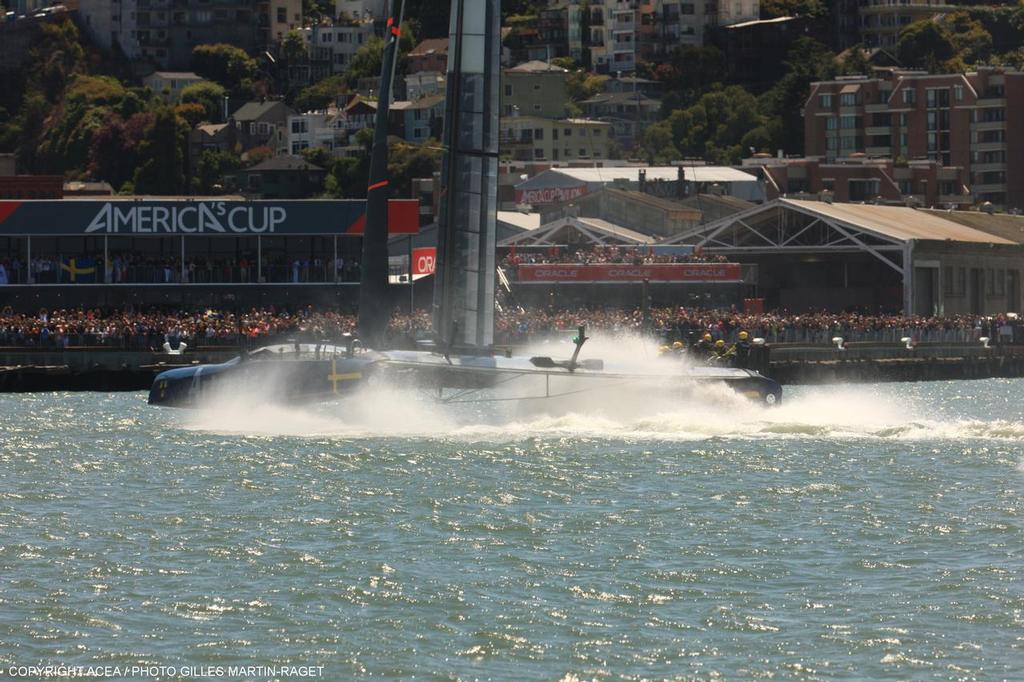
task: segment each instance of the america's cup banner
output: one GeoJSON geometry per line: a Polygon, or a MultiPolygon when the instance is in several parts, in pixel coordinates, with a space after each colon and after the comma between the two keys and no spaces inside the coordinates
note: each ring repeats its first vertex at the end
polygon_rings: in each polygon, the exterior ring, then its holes
{"type": "MultiPolygon", "coordinates": [[[[119,199],[101,200],[48,200],[0,201],[0,236],[72,235],[179,236],[316,235],[362,235],[365,222],[365,200],[266,200],[244,201],[213,198],[179,199],[147,199],[134,200],[119,199]]],[[[390,234],[417,234],[419,225],[419,200],[389,200],[388,227],[390,234]]]]}
{"type": "Polygon", "coordinates": [[[637,282],[645,280],[656,282],[737,282],[742,280],[741,266],[737,263],[656,263],[637,265],[623,263],[577,264],[554,263],[550,264],[519,264],[518,271],[519,282],[637,282]]]}

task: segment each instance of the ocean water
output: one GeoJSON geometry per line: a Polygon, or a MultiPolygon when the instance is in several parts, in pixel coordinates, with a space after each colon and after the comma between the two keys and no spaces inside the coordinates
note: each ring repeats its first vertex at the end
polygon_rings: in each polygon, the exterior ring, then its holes
{"type": "Polygon", "coordinates": [[[380,388],[358,400],[305,408],[259,407],[246,398],[194,412],[147,407],[144,393],[0,395],[0,678],[16,665],[274,666],[317,665],[321,679],[377,678],[550,680],[691,679],[1024,679],[1024,380],[989,381],[788,388],[784,406],[767,410],[713,389],[681,402],[631,397],[585,413],[523,414],[506,404],[437,407],[416,393],[380,388]]]}

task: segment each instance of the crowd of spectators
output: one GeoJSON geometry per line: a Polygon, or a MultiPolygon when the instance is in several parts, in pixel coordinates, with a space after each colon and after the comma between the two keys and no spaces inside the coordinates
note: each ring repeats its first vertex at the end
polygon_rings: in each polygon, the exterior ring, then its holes
{"type": "Polygon", "coordinates": [[[110,284],[164,284],[255,283],[261,280],[270,283],[317,283],[358,281],[360,276],[359,262],[354,259],[323,257],[296,258],[284,255],[264,254],[261,267],[255,255],[242,255],[238,258],[200,255],[186,257],[183,268],[180,257],[151,255],[129,252],[111,252],[106,262],[102,254],[65,257],[36,256],[26,263],[16,258],[0,259],[0,286],[11,284],[105,283],[110,284]]]}
{"type": "Polygon", "coordinates": [[[502,260],[502,265],[509,267],[525,264],[570,264],[587,265],[592,264],[625,263],[637,265],[664,263],[723,263],[729,260],[724,256],[699,253],[673,253],[659,252],[646,247],[602,246],[574,249],[556,246],[539,250],[510,250],[502,260]]]}
{"type": "MultiPolygon", "coordinates": [[[[733,342],[741,330],[772,343],[806,343],[829,344],[836,335],[851,340],[898,342],[907,335],[916,341],[970,342],[987,335],[994,342],[1024,342],[1024,326],[1015,315],[988,316],[904,317],[899,315],[821,312],[797,314],[780,311],[754,315],[736,310],[656,307],[644,314],[640,309],[505,309],[496,316],[496,344],[527,343],[585,323],[590,330],[617,333],[650,333],[666,341],[688,341],[709,331],[715,339],[733,342]]],[[[304,308],[296,311],[271,308],[251,309],[236,316],[228,311],[200,310],[196,311],[71,309],[18,313],[8,307],[0,311],[0,346],[55,348],[75,346],[110,346],[128,349],[160,349],[166,341],[174,347],[183,340],[189,347],[238,344],[240,339],[249,346],[291,338],[309,340],[334,339],[356,330],[357,320],[355,313],[304,308]]],[[[389,329],[389,343],[404,347],[430,335],[431,321],[428,311],[394,312],[389,329]]]]}

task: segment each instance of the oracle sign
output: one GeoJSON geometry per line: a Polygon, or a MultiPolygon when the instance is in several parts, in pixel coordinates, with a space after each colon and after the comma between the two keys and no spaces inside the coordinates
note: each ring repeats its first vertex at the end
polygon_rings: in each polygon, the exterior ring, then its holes
{"type": "Polygon", "coordinates": [[[736,263],[657,263],[636,265],[625,263],[603,263],[586,265],[570,264],[522,264],[518,266],[518,276],[520,282],[624,282],[639,281],[688,282],[735,282],[743,280],[740,264],[736,263]]]}
{"type": "Polygon", "coordinates": [[[535,205],[553,203],[560,203],[573,200],[588,193],[586,185],[581,185],[572,187],[556,187],[529,189],[517,190],[516,195],[517,203],[535,205]]]}
{"type": "Polygon", "coordinates": [[[429,275],[434,274],[436,266],[436,247],[421,247],[412,250],[412,273],[414,276],[419,275],[429,275]]]}

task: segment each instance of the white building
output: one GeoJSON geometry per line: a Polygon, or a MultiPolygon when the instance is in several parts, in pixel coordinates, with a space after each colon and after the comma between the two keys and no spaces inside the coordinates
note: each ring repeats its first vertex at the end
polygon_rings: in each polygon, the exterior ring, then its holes
{"type": "Polygon", "coordinates": [[[329,25],[317,25],[301,28],[301,33],[310,51],[310,57],[316,61],[326,61],[330,63],[330,73],[337,74],[344,72],[352,58],[361,46],[368,41],[373,34],[373,22],[366,21],[360,23],[329,25]]]}
{"type": "Polygon", "coordinates": [[[175,72],[155,71],[142,79],[144,85],[169,103],[177,103],[180,99],[182,89],[205,80],[193,72],[175,72]]]}
{"type": "Polygon", "coordinates": [[[652,0],[642,3],[631,0],[588,0],[568,0],[568,40],[570,56],[583,62],[588,52],[592,69],[601,73],[633,72],[639,59],[654,59],[669,53],[679,45],[703,45],[709,28],[759,19],[759,0],[652,0]],[[589,17],[582,16],[584,11],[589,12],[589,17]]]}
{"type": "Polygon", "coordinates": [[[344,111],[332,106],[326,110],[288,116],[288,148],[291,154],[296,155],[300,154],[302,150],[312,148],[324,148],[333,154],[347,144],[348,136],[344,111]]]}
{"type": "Polygon", "coordinates": [[[417,100],[425,97],[444,94],[446,80],[445,75],[437,72],[427,71],[406,75],[404,79],[406,91],[405,96],[408,100],[417,100]]]}

